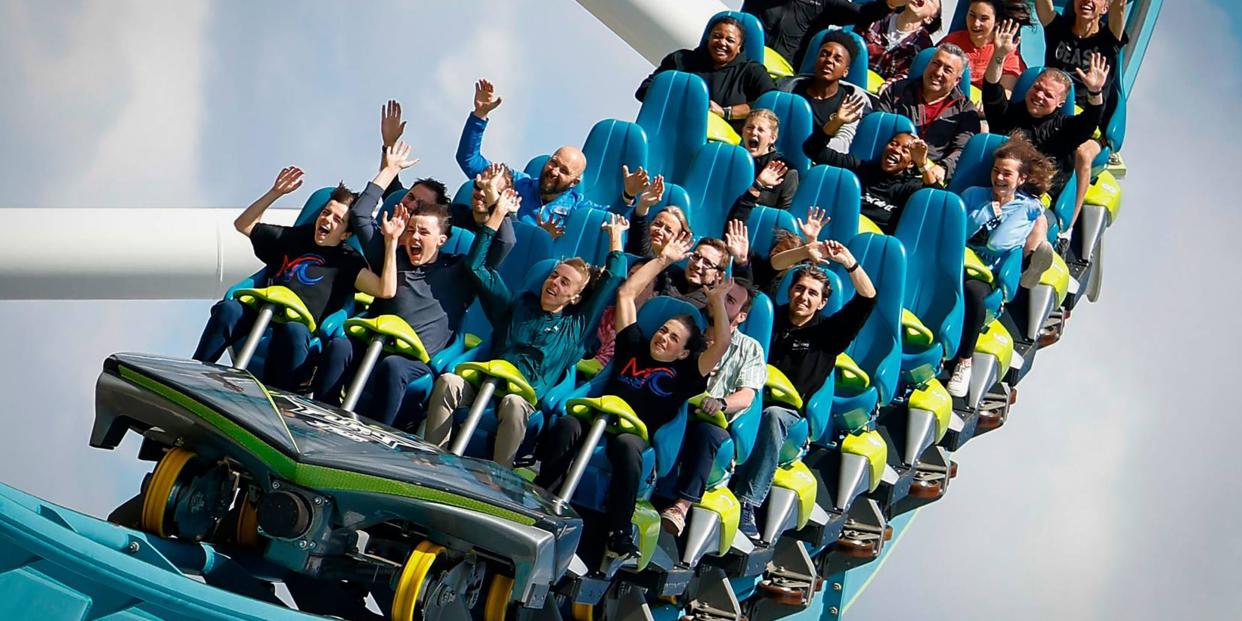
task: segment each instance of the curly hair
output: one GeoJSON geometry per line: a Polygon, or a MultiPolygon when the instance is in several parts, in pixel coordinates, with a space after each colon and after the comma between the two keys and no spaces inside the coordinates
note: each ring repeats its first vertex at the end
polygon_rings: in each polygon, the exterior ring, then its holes
{"type": "Polygon", "coordinates": [[[832,30],[827,33],[823,39],[820,48],[821,51],[824,45],[831,43],[835,43],[843,47],[849,56],[851,62],[860,55],[859,45],[854,37],[842,30],[832,30]]]}
{"type": "Polygon", "coordinates": [[[1019,131],[1012,134],[1007,142],[997,149],[994,159],[999,160],[1003,159],[1016,161],[1020,163],[1020,173],[1027,178],[1021,189],[1033,196],[1039,196],[1047,192],[1051,186],[1057,170],[1053,160],[1040,152],[1029,140],[1024,133],[1019,131]]]}

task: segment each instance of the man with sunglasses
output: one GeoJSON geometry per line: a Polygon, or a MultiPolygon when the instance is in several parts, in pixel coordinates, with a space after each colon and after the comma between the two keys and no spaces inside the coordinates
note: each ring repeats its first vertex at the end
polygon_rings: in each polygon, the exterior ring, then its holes
{"type": "MultiPolygon", "coordinates": [[[[451,342],[475,296],[474,289],[464,285],[469,275],[464,255],[441,255],[440,250],[452,234],[450,208],[443,204],[415,199],[396,204],[395,209],[410,216],[405,231],[398,240],[396,293],[391,299],[375,301],[367,316],[397,315],[406,321],[420,338],[429,355],[433,356],[451,342]],[[406,202],[413,206],[407,211],[406,202]]],[[[430,367],[421,361],[394,354],[381,357],[369,379],[357,408],[358,413],[391,426],[405,421],[396,421],[409,382],[431,372],[430,367]]],[[[504,210],[496,219],[497,236],[484,261],[490,268],[497,266],[514,244],[511,207],[500,204],[501,188],[505,185],[507,169],[496,164],[476,176],[471,207],[455,206],[469,211],[469,215],[455,219],[470,230],[486,223],[495,211],[504,210]]],[[[315,398],[326,403],[341,403],[343,389],[354,373],[365,352],[365,344],[341,335],[328,344],[313,386],[315,398]]],[[[416,162],[393,156],[386,156],[384,166],[351,207],[348,223],[370,257],[376,244],[383,242],[375,235],[377,224],[372,216],[384,188],[392,182],[398,172],[416,162]]]]}

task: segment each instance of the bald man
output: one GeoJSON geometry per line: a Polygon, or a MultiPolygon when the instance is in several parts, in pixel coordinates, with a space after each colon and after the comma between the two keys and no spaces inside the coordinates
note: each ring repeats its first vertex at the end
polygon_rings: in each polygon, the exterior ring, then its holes
{"type": "MultiPolygon", "coordinates": [[[[543,167],[537,179],[527,175],[518,167],[511,166],[515,188],[522,200],[517,216],[522,220],[541,225],[555,236],[567,216],[575,209],[589,207],[608,210],[610,208],[588,200],[578,186],[587,163],[585,155],[577,147],[566,145],[557,149],[543,167]]],[[[501,101],[490,82],[484,79],[477,82],[475,88],[474,111],[468,118],[462,133],[457,152],[457,161],[465,176],[472,178],[491,164],[480,152],[483,134],[488,122],[488,114],[500,105],[501,101]]],[[[611,209],[618,212],[623,203],[619,203],[611,209]]]]}

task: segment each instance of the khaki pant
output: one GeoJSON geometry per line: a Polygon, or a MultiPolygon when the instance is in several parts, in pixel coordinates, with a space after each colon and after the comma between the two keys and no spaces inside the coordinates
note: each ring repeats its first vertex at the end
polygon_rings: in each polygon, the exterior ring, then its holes
{"type": "MultiPolygon", "coordinates": [[[[437,378],[428,405],[424,439],[445,448],[450,442],[454,411],[459,407],[465,407],[473,404],[477,392],[474,386],[455,374],[446,373],[437,378]]],[[[498,424],[493,455],[493,460],[503,466],[512,467],[517,451],[524,438],[529,417],[535,408],[520,396],[510,394],[502,396],[495,408],[498,424]]]]}

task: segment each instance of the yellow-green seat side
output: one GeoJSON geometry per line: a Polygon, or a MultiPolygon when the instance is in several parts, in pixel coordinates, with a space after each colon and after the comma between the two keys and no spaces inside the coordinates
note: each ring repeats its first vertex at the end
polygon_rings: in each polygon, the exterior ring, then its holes
{"type": "Polygon", "coordinates": [[[925,384],[912,392],[908,401],[908,407],[912,409],[918,409],[934,413],[937,425],[936,441],[939,442],[947,432],[952,417],[952,398],[938,379],[932,378],[925,384]]]}
{"type": "Polygon", "coordinates": [[[1100,205],[1107,210],[1109,217],[1109,223],[1116,222],[1121,204],[1122,192],[1121,186],[1112,172],[1106,170],[1097,177],[1096,182],[1089,187],[1084,200],[1085,204],[1100,205]]]}
{"type": "Polygon", "coordinates": [[[707,132],[706,139],[709,141],[723,142],[729,144],[736,145],[740,143],[740,137],[737,133],[724,118],[710,111],[708,113],[707,132]]]}
{"type": "Polygon", "coordinates": [[[872,70],[868,70],[867,83],[866,87],[867,91],[873,94],[879,94],[880,89],[882,88],[885,82],[884,78],[879,74],[872,70]]]}
{"type": "Polygon", "coordinates": [[[700,412],[699,409],[704,399],[708,397],[707,393],[702,393],[693,397],[687,401],[690,407],[690,413],[693,419],[713,424],[723,429],[729,429],[729,420],[722,410],[708,414],[700,412]]]}
{"type": "Polygon", "coordinates": [[[887,457],[887,447],[881,435],[875,430],[854,434],[847,435],[843,440],[841,446],[842,452],[861,456],[867,458],[871,472],[870,491],[874,491],[878,486],[884,473],[887,457]]]}
{"type": "Polygon", "coordinates": [[[843,396],[850,396],[860,394],[870,386],[870,379],[868,374],[847,354],[843,352],[836,357],[836,377],[835,384],[837,393],[843,396]]]}
{"type": "Polygon", "coordinates": [[[858,234],[866,233],[884,234],[882,230],[870,218],[865,215],[859,214],[859,227],[858,234]]]}
{"type": "Polygon", "coordinates": [[[658,545],[661,528],[660,516],[649,500],[638,500],[631,522],[637,527],[638,535],[636,539],[639,549],[639,557],[637,563],[638,572],[644,570],[650,562],[658,545]]]}
{"type": "Polygon", "coordinates": [[[964,263],[966,276],[968,279],[980,281],[990,285],[994,284],[994,276],[991,270],[978,256],[973,249],[966,247],[964,251],[964,263]]]}
{"type": "Polygon", "coordinates": [[[999,320],[993,320],[980,335],[976,344],[976,351],[994,356],[999,362],[1000,373],[1004,374],[1009,368],[1012,360],[1014,345],[1012,337],[999,320]]]}
{"type": "Polygon", "coordinates": [[[370,307],[370,305],[374,303],[375,298],[371,295],[357,290],[354,295],[354,300],[357,307],[361,309],[366,309],[370,307]]]}
{"type": "Polygon", "coordinates": [[[463,338],[463,342],[465,349],[470,350],[476,348],[482,342],[482,338],[472,333],[466,333],[463,338]]]}
{"type": "Polygon", "coordinates": [[[254,308],[258,308],[269,303],[277,307],[280,311],[273,313],[273,320],[279,323],[293,322],[303,324],[313,333],[318,325],[315,319],[298,295],[284,286],[275,285],[267,287],[239,289],[233,293],[233,298],[243,304],[254,308]]]}
{"type": "Polygon", "coordinates": [[[776,470],[772,485],[794,491],[798,498],[798,510],[797,528],[801,529],[806,524],[810,517],[816,500],[818,485],[815,477],[807,466],[799,459],[786,466],[776,470]]]}
{"type": "Polygon", "coordinates": [[[721,535],[718,545],[718,555],[725,555],[731,546],[737,529],[740,517],[740,504],[728,486],[722,485],[714,489],[706,492],[700,502],[696,503],[697,506],[713,511],[720,516],[721,526],[721,535]]]}
{"type": "Polygon", "coordinates": [[[431,359],[421,340],[411,326],[400,316],[389,314],[373,317],[360,317],[346,320],[344,327],[348,335],[362,341],[368,341],[376,336],[386,337],[387,341],[384,347],[385,352],[419,360],[425,363],[431,359]]]}
{"type": "Polygon", "coordinates": [[[769,363],[767,367],[767,378],[765,384],[767,395],[766,401],[788,405],[796,410],[802,410],[804,402],[797,389],[782,371],[769,363]]]}
{"type": "Polygon", "coordinates": [[[934,333],[928,328],[924,324],[918,316],[908,309],[903,308],[901,318],[903,330],[903,344],[913,349],[925,349],[931,346],[935,339],[934,333]]]}
{"type": "Polygon", "coordinates": [[[576,365],[577,372],[585,379],[593,378],[598,375],[604,365],[594,358],[587,358],[579,361],[576,365]]]}
{"type": "Polygon", "coordinates": [[[497,388],[496,395],[516,394],[532,405],[536,405],[538,398],[530,384],[516,367],[510,362],[503,360],[492,360],[490,361],[469,361],[458,365],[454,372],[473,385],[477,387],[490,378],[496,378],[504,380],[497,388]]]}
{"type": "Polygon", "coordinates": [[[578,398],[569,400],[566,404],[567,413],[576,417],[588,419],[593,419],[597,412],[612,416],[608,430],[614,433],[628,433],[636,435],[646,442],[650,442],[646,425],[628,403],[621,398],[613,395],[604,395],[599,397],[578,398]]]}
{"type": "Polygon", "coordinates": [[[773,79],[788,77],[795,75],[795,71],[787,60],[779,53],[769,47],[765,47],[763,60],[766,70],[773,79]]]}
{"type": "Polygon", "coordinates": [[[1040,284],[1046,285],[1052,287],[1056,294],[1057,305],[1059,305],[1064,302],[1067,296],[1070,278],[1068,267],[1063,258],[1058,254],[1054,254],[1051,266],[1041,275],[1040,284]]]}

